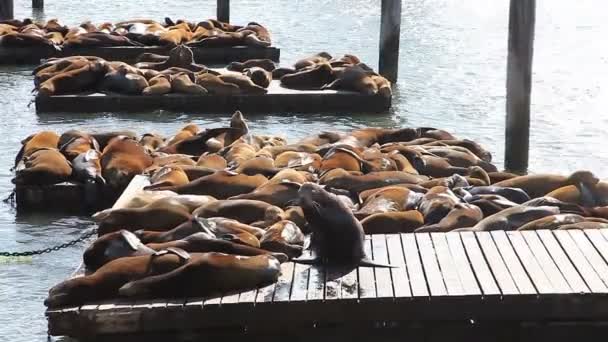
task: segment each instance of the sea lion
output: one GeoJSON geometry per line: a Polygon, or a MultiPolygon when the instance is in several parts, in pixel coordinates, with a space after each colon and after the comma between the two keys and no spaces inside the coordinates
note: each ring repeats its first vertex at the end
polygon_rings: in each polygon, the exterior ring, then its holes
{"type": "Polygon", "coordinates": [[[594,185],[592,180],[591,182],[580,182],[576,185],[571,185],[559,188],[545,195],[565,202],[573,203],[588,207],[608,206],[608,182],[599,181],[594,185]]]}
{"type": "Polygon", "coordinates": [[[516,229],[521,231],[526,230],[534,230],[547,229],[551,230],[558,229],[562,226],[576,224],[581,222],[585,222],[585,218],[582,216],[574,214],[560,214],[556,215],[552,215],[541,218],[527,223],[516,229]]]}
{"type": "Polygon", "coordinates": [[[275,62],[269,59],[252,59],[242,62],[233,62],[229,63],[226,69],[231,71],[242,72],[248,69],[256,67],[261,68],[269,72],[271,72],[277,68],[275,62]]]}
{"type": "Polygon", "coordinates": [[[104,78],[101,81],[99,88],[102,91],[106,91],[129,95],[140,95],[145,88],[150,87],[145,77],[133,73],[129,73],[127,68],[121,67],[105,74],[104,78]]]}
{"type": "Polygon", "coordinates": [[[188,183],[189,181],[188,177],[184,171],[178,166],[163,166],[163,167],[154,173],[154,175],[150,179],[151,184],[144,187],[144,190],[152,190],[163,187],[184,185],[188,183]]]}
{"type": "Polygon", "coordinates": [[[466,187],[459,189],[460,193],[464,193],[464,199],[467,200],[468,194],[473,195],[493,195],[491,194],[499,195],[517,204],[521,204],[530,200],[530,196],[524,191],[518,188],[499,187],[494,185],[492,186],[482,186],[466,187]]]}
{"type": "Polygon", "coordinates": [[[110,141],[114,138],[119,136],[123,136],[131,139],[137,141],[139,136],[133,131],[123,130],[125,131],[102,132],[91,133],[94,139],[98,142],[100,151],[103,151],[110,141]]]}
{"type": "Polygon", "coordinates": [[[88,271],[94,271],[111,261],[123,257],[132,256],[149,255],[154,254],[155,250],[145,246],[132,232],[125,230],[122,230],[107,234],[96,239],[85,251],[83,255],[83,261],[88,271]]]}
{"type": "Polygon", "coordinates": [[[227,168],[227,161],[222,157],[216,154],[210,154],[206,155],[201,155],[198,160],[197,162],[197,166],[210,168],[216,170],[222,170],[227,168]]]}
{"type": "Polygon", "coordinates": [[[336,169],[328,172],[321,177],[320,178],[319,183],[334,188],[345,189],[353,193],[359,193],[365,190],[377,188],[385,186],[403,183],[418,184],[428,180],[428,177],[419,175],[414,175],[398,171],[390,171],[374,172],[364,175],[357,176],[349,174],[348,172],[342,169],[336,169]]]}
{"type": "Polygon", "coordinates": [[[193,82],[188,75],[180,73],[181,74],[172,75],[170,78],[171,84],[171,88],[173,93],[178,93],[198,95],[204,95],[208,93],[205,88],[193,82]]]}
{"type": "Polygon", "coordinates": [[[167,145],[172,145],[195,135],[200,131],[200,128],[194,123],[189,123],[183,127],[172,137],[171,137],[167,143],[167,145]]]}
{"type": "Polygon", "coordinates": [[[253,158],[245,160],[238,164],[237,168],[232,168],[232,171],[252,176],[257,174],[261,174],[267,177],[272,177],[280,171],[280,169],[276,168],[274,164],[274,160],[270,157],[264,156],[253,157],[253,158]]]}
{"type": "Polygon", "coordinates": [[[234,84],[238,86],[242,93],[251,94],[264,94],[268,91],[263,87],[254,83],[252,79],[249,76],[233,72],[220,74],[219,78],[226,83],[234,84]]]}
{"type": "Polygon", "coordinates": [[[141,136],[139,142],[144,148],[149,153],[151,153],[162,147],[166,145],[165,138],[162,136],[158,134],[150,133],[146,133],[141,136]]]}
{"type": "Polygon", "coordinates": [[[371,77],[370,71],[364,69],[357,65],[358,66],[351,66],[347,67],[330,83],[326,84],[323,88],[324,89],[344,90],[353,91],[368,95],[372,95],[377,94],[379,90],[377,85],[371,77]]]}
{"type": "Polygon", "coordinates": [[[403,187],[388,186],[381,189],[370,196],[362,203],[360,209],[353,214],[360,220],[368,216],[379,213],[406,211],[413,209],[415,209],[422,198],[422,195],[403,187]]]}
{"type": "Polygon", "coordinates": [[[399,211],[378,213],[368,216],[361,220],[361,224],[365,233],[368,234],[382,234],[405,233],[410,233],[424,224],[424,218],[418,210],[410,210],[406,211],[399,211]]]}
{"type": "Polygon", "coordinates": [[[474,205],[463,203],[457,203],[449,213],[437,223],[418,228],[415,232],[448,232],[454,229],[468,227],[472,227],[484,218],[482,210],[478,207],[474,205]]]}
{"type": "Polygon", "coordinates": [[[568,176],[549,174],[537,174],[520,176],[492,184],[499,187],[511,187],[523,189],[531,198],[541,197],[561,187],[571,185],[584,184],[587,186],[592,186],[597,183],[597,179],[590,171],[577,171],[568,176]]]}
{"type": "Polygon", "coordinates": [[[280,208],[284,208],[290,205],[293,205],[298,193],[301,184],[288,181],[285,181],[280,183],[274,183],[263,185],[252,192],[228,198],[231,200],[236,199],[246,199],[262,201],[276,206],[280,208]]]}
{"type": "Polygon", "coordinates": [[[60,152],[55,149],[38,149],[30,155],[24,158],[24,162],[25,168],[17,171],[15,177],[12,182],[19,185],[50,185],[60,183],[68,180],[72,174],[72,168],[70,163],[60,152]]]}
{"type": "Polygon", "coordinates": [[[310,247],[315,253],[315,257],[311,259],[293,259],[299,263],[321,263],[349,266],[365,266],[384,267],[389,266],[376,263],[368,259],[364,250],[364,245],[365,240],[363,227],[348,208],[333,194],[326,191],[319,185],[312,183],[304,183],[299,192],[300,203],[312,233],[310,247]]]}
{"type": "Polygon", "coordinates": [[[269,31],[263,26],[259,24],[254,22],[250,22],[244,27],[236,31],[252,31],[255,33],[245,36],[244,41],[245,45],[260,47],[269,47],[271,44],[271,40],[269,31]]]}
{"type": "Polygon", "coordinates": [[[305,239],[304,235],[298,226],[294,222],[283,220],[274,224],[267,229],[264,235],[260,240],[261,248],[275,252],[285,253],[289,258],[295,258],[301,255],[305,239]]]}
{"type": "Polygon", "coordinates": [[[529,206],[520,205],[518,206],[506,209],[491,216],[485,218],[471,228],[461,228],[456,230],[461,231],[475,231],[512,230],[517,229],[529,222],[548,216],[559,214],[560,212],[559,208],[550,206],[529,207],[529,206]]]}
{"type": "Polygon", "coordinates": [[[320,89],[325,85],[333,81],[334,77],[332,68],[328,63],[324,63],[313,67],[310,69],[304,69],[291,74],[286,74],[280,78],[281,85],[288,88],[299,89],[320,89]]]}
{"type": "Polygon", "coordinates": [[[425,220],[425,224],[434,224],[440,222],[460,201],[458,197],[448,188],[443,186],[436,186],[428,191],[422,198],[418,209],[423,215],[425,220]]]}
{"type": "Polygon", "coordinates": [[[148,83],[148,87],[142,90],[142,95],[162,95],[170,93],[172,89],[170,81],[168,75],[158,75],[151,78],[148,83]]]}
{"type": "Polygon", "coordinates": [[[72,160],[72,177],[77,180],[85,184],[85,192],[88,203],[93,203],[97,200],[99,187],[105,185],[105,180],[103,177],[100,162],[100,152],[96,150],[92,149],[82,153],[72,160]]]}
{"type": "MultiPolygon", "coordinates": [[[[250,226],[239,223],[233,224],[235,220],[230,220],[224,221],[224,218],[220,218],[219,222],[215,220],[211,220],[203,217],[194,217],[198,225],[200,225],[202,230],[208,234],[211,234],[218,238],[253,247],[258,248],[260,247],[260,242],[258,238],[248,230],[241,229],[240,225],[248,227],[250,226]]],[[[255,229],[253,226],[251,229],[255,229]]]]}
{"type": "Polygon", "coordinates": [[[180,153],[195,156],[199,156],[209,151],[210,147],[208,143],[211,139],[215,138],[216,139],[221,136],[240,137],[243,133],[241,129],[230,127],[220,128],[203,129],[195,135],[173,144],[160,149],[159,152],[174,154],[180,153]]]}
{"type": "Polygon", "coordinates": [[[220,217],[234,219],[242,223],[249,224],[257,221],[261,221],[271,212],[282,212],[281,209],[268,203],[256,200],[240,199],[236,199],[232,200],[219,200],[202,206],[193,212],[194,216],[203,218],[220,217]]]}
{"type": "Polygon", "coordinates": [[[99,223],[98,234],[100,236],[122,229],[133,231],[141,229],[160,231],[166,231],[176,227],[180,224],[188,220],[192,217],[188,211],[181,208],[145,207],[140,208],[124,208],[107,210],[93,214],[93,219],[99,223]]]}
{"type": "Polygon", "coordinates": [[[272,79],[272,73],[260,67],[252,67],[247,69],[246,70],[245,75],[250,78],[253,83],[259,86],[264,88],[268,88],[272,79]]]}
{"type": "Polygon", "coordinates": [[[14,168],[21,162],[23,158],[29,156],[38,150],[43,149],[53,149],[58,148],[60,137],[56,132],[50,131],[42,131],[35,134],[30,135],[25,139],[21,141],[22,146],[20,150],[15,157],[15,161],[14,168]]]}
{"type": "Polygon", "coordinates": [[[126,187],[134,176],[140,174],[153,163],[153,159],[147,154],[144,148],[135,141],[128,138],[119,136],[113,139],[104,149],[101,156],[101,160],[102,174],[104,178],[110,186],[116,189],[121,189],[126,187]]]}
{"type": "Polygon", "coordinates": [[[70,130],[62,134],[57,145],[61,153],[65,155],[68,160],[72,160],[83,153],[85,153],[90,150],[100,151],[99,145],[95,138],[89,134],[82,132],[74,130],[70,130]]]}
{"type": "Polygon", "coordinates": [[[209,93],[219,95],[228,95],[237,94],[241,93],[241,89],[236,84],[228,82],[224,80],[218,76],[210,73],[204,73],[196,75],[195,83],[205,88],[209,93]]]}
{"type": "Polygon", "coordinates": [[[91,62],[81,68],[56,75],[41,83],[38,89],[38,94],[41,96],[48,96],[74,93],[78,93],[92,89],[97,85],[99,81],[107,72],[107,66],[102,62],[91,62]]]}
{"type": "Polygon", "coordinates": [[[274,184],[280,184],[284,182],[290,182],[299,184],[303,184],[305,182],[316,182],[318,179],[316,174],[310,172],[304,171],[299,171],[292,169],[283,169],[275,175],[266,183],[263,186],[274,184]]]}
{"type": "Polygon", "coordinates": [[[261,175],[250,176],[242,174],[237,174],[227,171],[218,171],[210,175],[199,178],[184,185],[176,186],[160,187],[155,190],[168,190],[173,191],[179,194],[186,194],[207,195],[212,196],[218,199],[224,199],[253,191],[267,181],[265,177],[261,175]]]}

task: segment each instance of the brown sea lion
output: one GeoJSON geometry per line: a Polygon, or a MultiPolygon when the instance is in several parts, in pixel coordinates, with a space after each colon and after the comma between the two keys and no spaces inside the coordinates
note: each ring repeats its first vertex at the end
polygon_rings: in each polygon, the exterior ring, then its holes
{"type": "Polygon", "coordinates": [[[189,180],[185,172],[178,166],[165,166],[160,169],[154,173],[154,174],[150,179],[150,185],[144,187],[144,190],[151,190],[162,187],[183,185],[187,184],[189,180]]]}
{"type": "Polygon", "coordinates": [[[87,133],[82,132],[74,130],[69,130],[61,135],[57,146],[62,154],[64,154],[68,160],[72,160],[82,153],[85,153],[90,150],[101,151],[98,143],[94,137],[87,133]]]}
{"type": "Polygon", "coordinates": [[[598,222],[586,221],[585,221],[577,223],[564,225],[559,226],[558,230],[580,229],[607,229],[608,227],[608,223],[598,222]]]}
{"type": "Polygon", "coordinates": [[[550,206],[529,207],[529,206],[520,205],[518,206],[506,209],[491,216],[485,218],[471,228],[462,228],[457,230],[480,231],[507,230],[514,230],[519,228],[529,222],[548,216],[559,214],[560,212],[559,208],[550,206]]]}
{"type": "Polygon", "coordinates": [[[48,185],[60,183],[68,180],[72,174],[72,168],[70,163],[60,152],[55,149],[38,149],[30,155],[24,158],[24,162],[25,168],[17,171],[15,177],[12,182],[19,185],[48,185]]]}
{"type": "Polygon", "coordinates": [[[219,95],[228,95],[237,94],[241,93],[241,89],[235,84],[227,82],[218,76],[208,73],[197,74],[195,81],[197,84],[205,88],[209,93],[219,95]]]}
{"type": "Polygon", "coordinates": [[[600,181],[595,184],[594,185],[592,180],[588,182],[580,182],[576,185],[571,185],[559,188],[547,194],[547,197],[551,197],[566,202],[578,204],[587,207],[593,207],[608,206],[608,182],[604,182],[600,181]]]}
{"type": "Polygon", "coordinates": [[[65,41],[63,45],[64,47],[69,48],[87,46],[101,47],[124,46],[143,46],[142,44],[134,41],[124,36],[113,35],[100,32],[88,32],[72,36],[66,35],[65,41]]]}
{"type": "Polygon", "coordinates": [[[272,73],[260,67],[252,67],[247,69],[246,70],[245,75],[251,79],[253,83],[259,86],[264,88],[268,88],[272,79],[272,73]]]}
{"type": "Polygon", "coordinates": [[[241,72],[246,71],[244,70],[256,67],[261,68],[269,72],[271,72],[276,69],[275,62],[269,59],[252,59],[242,62],[232,62],[226,66],[227,70],[241,72]]]}
{"type": "Polygon", "coordinates": [[[216,170],[222,170],[226,168],[227,168],[227,161],[222,157],[216,154],[210,154],[206,155],[201,155],[198,160],[197,162],[197,166],[203,167],[207,167],[216,170]]]}
{"type": "Polygon", "coordinates": [[[318,171],[320,169],[322,161],[322,157],[315,153],[311,153],[291,151],[286,151],[276,156],[275,161],[275,166],[279,168],[286,168],[284,167],[295,168],[301,170],[305,169],[314,171],[318,171]]]}
{"type": "Polygon", "coordinates": [[[328,62],[332,57],[331,55],[326,52],[320,52],[320,53],[298,60],[294,65],[297,70],[301,69],[319,64],[324,62],[328,62]]]}
{"type": "Polygon", "coordinates": [[[23,158],[29,156],[39,149],[54,149],[58,148],[60,137],[56,132],[50,131],[43,131],[33,134],[21,141],[22,146],[20,150],[17,154],[15,158],[15,162],[14,167],[17,167],[18,163],[22,161],[23,158]]]}
{"type": "Polygon", "coordinates": [[[478,207],[482,210],[484,217],[488,217],[504,210],[510,208],[517,206],[518,204],[514,202],[510,201],[502,196],[498,195],[476,195],[466,199],[468,203],[474,205],[478,207]]]}
{"type": "Polygon", "coordinates": [[[373,214],[361,220],[361,224],[366,234],[382,234],[405,233],[410,233],[424,224],[424,218],[420,212],[416,210],[407,210],[409,211],[388,212],[373,214]]]}
{"type": "Polygon", "coordinates": [[[188,75],[179,73],[181,74],[174,75],[170,78],[171,84],[171,88],[173,93],[178,93],[200,95],[204,95],[208,93],[206,89],[198,84],[194,84],[188,75]]]}
{"type": "Polygon", "coordinates": [[[403,187],[396,187],[385,187],[367,198],[361,205],[360,209],[353,214],[360,220],[366,217],[377,213],[394,212],[406,211],[416,208],[422,197],[422,195],[403,187]]]}
{"type": "Polygon", "coordinates": [[[304,171],[299,171],[292,169],[283,169],[275,175],[266,183],[263,186],[274,184],[280,184],[284,182],[290,182],[299,184],[303,184],[305,182],[314,182],[318,180],[316,174],[304,171]]]}
{"type": "Polygon", "coordinates": [[[258,156],[250,159],[244,160],[239,163],[237,167],[232,169],[233,172],[249,175],[263,174],[266,177],[272,177],[281,170],[276,168],[274,164],[274,160],[272,158],[263,156],[258,156]]]}
{"type": "Polygon", "coordinates": [[[193,215],[197,217],[207,218],[216,217],[221,217],[234,219],[242,223],[249,224],[258,221],[263,221],[268,213],[273,211],[278,212],[282,212],[281,209],[268,203],[256,200],[240,199],[236,199],[234,200],[219,200],[215,202],[204,205],[194,211],[193,215]]]}
{"type": "Polygon", "coordinates": [[[345,68],[342,72],[337,75],[336,79],[324,86],[323,89],[345,90],[357,92],[368,95],[373,95],[378,93],[378,86],[371,77],[370,71],[364,69],[357,65],[358,66],[350,66],[345,68]]]}
{"type": "Polygon", "coordinates": [[[97,85],[99,81],[107,72],[107,66],[101,62],[91,62],[81,68],[58,74],[41,83],[38,89],[38,94],[41,96],[48,96],[74,93],[78,93],[92,89],[97,85]]]}
{"type": "MultiPolygon", "coordinates": [[[[201,234],[207,238],[213,237],[256,248],[260,248],[260,243],[258,238],[250,232],[232,224],[221,222],[219,224],[206,218],[194,217],[196,224],[200,226],[201,234]]],[[[171,245],[172,241],[166,241],[161,243],[148,243],[147,246],[156,250],[165,249],[171,247],[175,247],[182,248],[177,245],[171,245]]],[[[189,235],[180,239],[187,240],[189,235]]]]}
{"type": "Polygon", "coordinates": [[[489,172],[488,174],[489,178],[490,176],[491,184],[499,183],[498,182],[506,180],[513,178],[520,176],[519,175],[512,173],[506,172],[502,171],[504,172],[489,172]]]}
{"type": "Polygon", "coordinates": [[[338,148],[334,147],[328,152],[323,156],[319,170],[322,173],[331,170],[339,168],[343,169],[347,171],[362,171],[363,166],[361,157],[354,151],[350,149],[342,148],[338,148]]]}
{"type": "Polygon", "coordinates": [[[332,68],[328,63],[324,63],[313,67],[310,69],[304,69],[292,74],[286,74],[280,78],[281,85],[288,88],[299,89],[320,89],[325,85],[333,81],[334,77],[332,68]]]}
{"type": "Polygon", "coordinates": [[[164,75],[158,75],[151,78],[148,83],[148,87],[142,90],[142,95],[162,95],[170,93],[172,89],[171,87],[171,83],[168,76],[164,75]]]}
{"type": "Polygon", "coordinates": [[[519,230],[534,230],[547,229],[551,230],[558,229],[562,226],[567,225],[571,225],[576,224],[581,222],[585,222],[585,218],[582,216],[574,214],[559,214],[557,215],[552,215],[541,218],[527,223],[516,229],[519,230]]]}
{"type": "Polygon", "coordinates": [[[167,145],[172,145],[176,143],[191,137],[197,134],[200,130],[200,128],[194,123],[189,123],[183,127],[172,137],[171,137],[167,143],[167,145]]]}
{"type": "Polygon", "coordinates": [[[179,194],[188,194],[209,195],[219,199],[225,199],[234,196],[250,192],[265,183],[267,179],[261,175],[250,176],[242,174],[237,174],[227,171],[218,171],[213,174],[199,178],[184,185],[164,187],[157,188],[156,190],[168,190],[173,191],[179,194]]]}
{"type": "Polygon", "coordinates": [[[94,271],[111,261],[122,257],[148,255],[154,254],[155,250],[145,246],[132,232],[125,230],[122,230],[107,234],[96,239],[85,251],[83,255],[84,264],[88,271],[94,271]]]}
{"type": "Polygon", "coordinates": [[[164,137],[158,134],[152,133],[146,133],[141,136],[141,137],[139,141],[140,145],[142,145],[147,152],[151,153],[162,147],[166,145],[166,142],[164,137]]]}
{"type": "Polygon", "coordinates": [[[122,131],[100,132],[91,133],[94,139],[98,142],[100,151],[103,151],[110,141],[114,138],[119,136],[123,136],[131,139],[137,141],[138,137],[137,133],[127,130],[122,131]]]}
{"type": "Polygon", "coordinates": [[[140,174],[153,163],[153,159],[148,155],[143,147],[133,140],[125,137],[120,136],[115,138],[105,147],[101,156],[101,161],[102,173],[108,184],[116,189],[125,188],[134,176],[140,174]]]}
{"type": "Polygon", "coordinates": [[[473,226],[483,219],[483,214],[481,209],[474,205],[462,203],[458,203],[453,208],[446,216],[437,223],[421,227],[415,230],[418,232],[448,232],[454,229],[460,228],[471,227],[473,226]]]}
{"type": "Polygon", "coordinates": [[[264,185],[249,193],[231,197],[228,199],[246,199],[262,201],[276,206],[280,208],[284,208],[295,203],[300,186],[300,184],[288,181],[285,181],[280,183],[272,183],[264,185]]]}
{"type": "Polygon", "coordinates": [[[326,191],[319,185],[312,183],[304,183],[299,192],[300,203],[312,233],[310,248],[316,253],[312,259],[293,259],[299,263],[321,263],[350,266],[367,266],[384,267],[389,266],[379,264],[369,260],[365,253],[363,244],[365,240],[363,227],[348,208],[333,194],[326,191]]]}
{"type": "Polygon", "coordinates": [[[244,133],[241,129],[229,127],[225,128],[219,128],[203,129],[195,135],[173,144],[159,149],[159,152],[162,152],[172,154],[185,154],[195,156],[199,156],[210,150],[209,140],[216,139],[220,137],[239,137],[244,133]]]}
{"type": "Polygon", "coordinates": [[[238,30],[241,31],[252,31],[256,34],[247,35],[244,39],[245,44],[250,46],[263,47],[269,47],[271,44],[271,40],[269,31],[263,26],[259,24],[254,22],[250,22],[244,27],[238,30]]]}
{"type": "Polygon", "coordinates": [[[269,227],[260,241],[262,248],[270,251],[284,253],[291,258],[295,258],[301,255],[305,238],[304,235],[298,226],[293,222],[285,220],[282,220],[269,227]]]}
{"type": "Polygon", "coordinates": [[[233,72],[228,73],[220,74],[219,78],[226,83],[229,83],[237,85],[242,93],[251,94],[263,94],[268,93],[266,89],[254,83],[252,79],[249,76],[233,72]]]}
{"type": "Polygon", "coordinates": [[[160,231],[166,231],[171,229],[188,220],[192,217],[188,211],[181,208],[145,207],[141,208],[126,208],[107,210],[97,213],[92,217],[99,223],[98,234],[100,236],[122,229],[133,231],[141,229],[160,231]]]}
{"type": "Polygon", "coordinates": [[[599,180],[590,171],[578,171],[568,176],[548,174],[537,174],[520,176],[499,182],[494,184],[494,186],[519,188],[523,190],[532,198],[541,197],[561,187],[572,185],[582,184],[588,187],[594,186],[599,180]]]}

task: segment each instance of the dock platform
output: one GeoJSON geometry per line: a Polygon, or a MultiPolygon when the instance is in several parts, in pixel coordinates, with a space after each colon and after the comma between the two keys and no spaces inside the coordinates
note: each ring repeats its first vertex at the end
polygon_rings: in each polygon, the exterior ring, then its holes
{"type": "MultiPolygon", "coordinates": [[[[50,47],[16,48],[0,47],[0,65],[29,64],[39,64],[41,60],[54,57],[83,56],[96,56],[108,60],[125,62],[130,63],[135,61],[137,57],[143,53],[152,53],[156,54],[167,55],[171,48],[159,46],[146,46],[142,47],[122,46],[120,47],[84,47],[66,48],[59,50],[50,47]]],[[[274,61],[279,61],[280,57],[280,49],[273,47],[260,47],[236,46],[234,47],[190,47],[194,54],[194,59],[196,63],[220,64],[226,64],[235,61],[245,61],[251,59],[270,59],[274,61]]]]}
{"type": "Polygon", "coordinates": [[[35,100],[37,112],[76,112],[80,113],[97,112],[139,112],[157,110],[182,111],[196,113],[232,113],[236,110],[246,111],[250,113],[285,112],[309,113],[314,112],[340,112],[344,113],[363,112],[385,112],[391,107],[391,99],[378,94],[374,95],[367,95],[349,91],[323,90],[295,90],[282,87],[279,80],[273,80],[269,86],[267,94],[255,95],[250,94],[228,95],[211,95],[169,94],[159,96],[127,95],[94,93],[73,95],[37,96],[35,100]]]}
{"type": "Polygon", "coordinates": [[[249,340],[253,336],[268,341],[282,340],[355,341],[368,337],[376,341],[418,340],[433,341],[478,341],[541,341],[549,335],[552,342],[608,331],[608,230],[534,231],[463,232],[372,235],[366,237],[367,254],[377,262],[389,262],[398,268],[359,268],[340,272],[291,262],[282,264],[282,275],[277,283],[263,288],[228,294],[218,298],[175,298],[168,300],[137,301],[117,300],[47,311],[50,334],[76,337],[85,340],[140,341],[197,341],[218,338],[222,340],[249,340]]]}

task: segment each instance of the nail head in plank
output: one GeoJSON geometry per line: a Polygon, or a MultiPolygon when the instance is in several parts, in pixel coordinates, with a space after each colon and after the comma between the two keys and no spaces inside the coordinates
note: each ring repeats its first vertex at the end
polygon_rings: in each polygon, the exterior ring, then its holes
{"type": "Polygon", "coordinates": [[[520,232],[514,231],[508,231],[506,234],[524,267],[539,293],[545,294],[552,293],[556,293],[551,283],[538,263],[533,253],[523,238],[520,232]]]}
{"type": "Polygon", "coordinates": [[[558,293],[570,293],[572,290],[556,264],[549,254],[547,250],[540,240],[536,232],[532,230],[530,231],[521,231],[520,233],[530,248],[541,268],[551,283],[555,292],[558,293]]]}
{"type": "MultiPolygon", "coordinates": [[[[377,297],[382,298],[390,298],[394,297],[393,288],[393,283],[391,277],[390,268],[376,267],[374,268],[376,283],[377,297]]],[[[387,264],[389,263],[386,240],[386,236],[383,234],[372,235],[372,246],[374,259],[373,260],[378,263],[387,264]]]]}
{"type": "Polygon", "coordinates": [[[488,264],[487,264],[476,238],[473,232],[463,232],[459,234],[462,240],[467,255],[471,265],[472,265],[475,275],[480,285],[484,295],[500,295],[501,293],[491,272],[488,264]]]}
{"type": "Polygon", "coordinates": [[[413,296],[429,296],[429,292],[425,278],[425,274],[422,265],[418,248],[416,241],[415,234],[401,234],[402,245],[410,283],[413,296]]]}
{"type": "Polygon", "coordinates": [[[554,261],[572,290],[576,293],[589,293],[590,291],[585,282],[560,245],[550,230],[537,230],[536,233],[554,261]]]}
{"type": "Polygon", "coordinates": [[[416,233],[415,235],[427,280],[431,296],[445,296],[448,294],[439,267],[431,239],[429,233],[416,233]]]}
{"type": "Polygon", "coordinates": [[[557,239],[561,246],[580,274],[585,281],[591,292],[600,293],[604,293],[608,290],[580,250],[570,235],[567,230],[556,230],[551,232],[557,239]]]}
{"type": "MultiPolygon", "coordinates": [[[[371,267],[363,267],[358,267],[359,281],[359,298],[376,298],[376,291],[374,275],[374,269],[371,267]]],[[[365,254],[371,259],[373,258],[373,254],[371,244],[371,238],[366,235],[364,245],[365,254]]]]}
{"type": "MultiPolygon", "coordinates": [[[[302,264],[295,263],[291,294],[290,301],[305,301],[307,297],[308,286],[309,280],[309,276],[310,266],[302,264]]],[[[310,250],[305,250],[302,255],[303,259],[304,258],[310,257],[310,250]]]]}
{"type": "MultiPolygon", "coordinates": [[[[274,288],[274,292],[271,298],[273,302],[282,302],[289,301],[294,273],[295,265],[292,261],[281,265],[281,274],[274,288]]],[[[271,300],[268,296],[269,292],[263,297],[265,302],[270,302],[271,300]]],[[[260,296],[258,295],[257,301],[260,302],[260,296]]],[[[261,293],[264,294],[264,292],[261,293]]]]}
{"type": "Polygon", "coordinates": [[[440,272],[445,283],[448,294],[452,296],[460,296],[464,294],[464,291],[459,277],[457,272],[457,268],[449,249],[446,238],[445,233],[431,233],[430,235],[438,262],[440,267],[440,272]]]}
{"type": "Polygon", "coordinates": [[[513,249],[504,231],[492,231],[491,234],[502,257],[521,295],[522,294],[535,294],[537,293],[535,288],[523,267],[519,259],[513,249]]]}
{"type": "Polygon", "coordinates": [[[517,287],[492,238],[489,232],[477,232],[475,233],[486,259],[503,295],[512,295],[519,294],[517,287]]]}
{"type": "Polygon", "coordinates": [[[567,230],[583,254],[587,259],[600,278],[608,288],[608,266],[606,262],[598,252],[593,245],[586,236],[582,230],[573,229],[571,230],[567,230]]]}
{"type": "Polygon", "coordinates": [[[400,235],[394,234],[387,234],[386,238],[388,254],[390,264],[399,267],[390,269],[395,297],[411,297],[411,292],[407,270],[403,253],[403,247],[402,247],[400,235]]]}
{"type": "Polygon", "coordinates": [[[597,229],[588,229],[584,231],[587,236],[591,241],[595,247],[603,257],[605,261],[608,261],[608,240],[605,239],[601,232],[597,229]]]}
{"type": "Polygon", "coordinates": [[[459,233],[455,232],[445,233],[445,236],[452,259],[459,278],[462,285],[463,293],[465,295],[481,295],[481,291],[471,268],[471,265],[464,250],[463,244],[459,233]]]}

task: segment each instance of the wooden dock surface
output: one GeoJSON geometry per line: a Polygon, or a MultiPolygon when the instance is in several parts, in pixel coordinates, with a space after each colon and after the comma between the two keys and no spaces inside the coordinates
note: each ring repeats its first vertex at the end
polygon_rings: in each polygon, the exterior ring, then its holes
{"type": "Polygon", "coordinates": [[[387,98],[380,95],[366,95],[350,91],[322,90],[295,90],[282,87],[279,80],[273,80],[268,89],[268,93],[259,95],[246,94],[232,95],[228,96],[210,95],[169,94],[160,96],[124,95],[110,95],[99,93],[72,95],[61,95],[45,97],[37,96],[35,101],[37,112],[76,112],[80,113],[95,112],[139,112],[155,110],[185,111],[195,113],[232,113],[236,110],[241,110],[249,113],[272,112],[295,112],[299,113],[314,112],[341,112],[345,113],[360,112],[385,112],[391,107],[391,98],[387,98]]]}
{"type": "MultiPolygon", "coordinates": [[[[144,53],[150,53],[167,55],[171,48],[158,46],[151,46],[139,47],[126,46],[122,47],[88,47],[66,48],[59,50],[49,47],[17,48],[0,47],[0,65],[7,64],[38,64],[41,60],[54,57],[83,56],[95,56],[114,61],[134,62],[138,56],[144,53]]],[[[279,61],[280,57],[280,49],[273,47],[258,47],[237,46],[233,47],[191,47],[194,54],[194,60],[198,63],[226,64],[235,61],[245,61],[251,59],[270,59],[274,61],[279,61]]]]}
{"type": "Polygon", "coordinates": [[[314,327],[331,327],[329,334],[368,325],[389,327],[416,322],[482,322],[486,321],[515,322],[588,322],[608,321],[608,230],[518,231],[429,233],[376,235],[367,236],[366,247],[368,255],[377,261],[399,266],[395,268],[359,268],[351,270],[326,270],[319,267],[284,262],[279,282],[266,287],[228,294],[218,298],[173,298],[168,300],[136,301],[122,299],[48,311],[49,330],[52,335],[66,335],[79,337],[120,336],[158,336],[195,333],[209,336],[224,331],[275,333],[279,330],[297,332],[314,327]]]}

